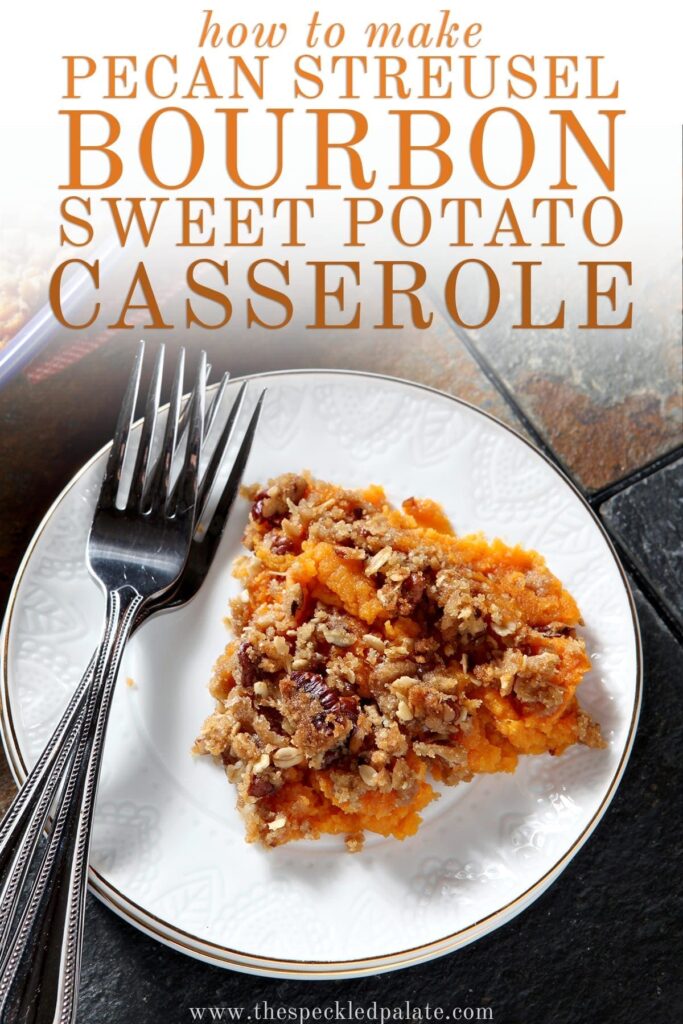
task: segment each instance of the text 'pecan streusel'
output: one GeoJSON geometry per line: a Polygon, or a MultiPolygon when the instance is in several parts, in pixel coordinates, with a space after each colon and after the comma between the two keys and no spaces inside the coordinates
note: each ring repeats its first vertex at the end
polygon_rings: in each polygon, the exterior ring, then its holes
{"type": "Polygon", "coordinates": [[[218,660],[210,686],[217,707],[203,727],[194,752],[219,756],[236,788],[248,840],[271,846],[327,833],[344,834],[350,851],[360,850],[365,831],[402,839],[417,832],[420,810],[437,796],[428,778],[451,786],[483,772],[514,771],[519,754],[561,754],[571,743],[604,746],[598,726],[580,709],[574,692],[590,666],[583,640],[575,634],[581,616],[574,600],[547,568],[540,555],[475,535],[457,537],[439,506],[430,500],[408,499],[400,511],[391,507],[379,486],[353,492],[303,475],[286,474],[246,493],[253,503],[243,543],[252,554],[238,559],[233,572],[245,589],[231,605],[231,624],[236,636],[218,660]]]}

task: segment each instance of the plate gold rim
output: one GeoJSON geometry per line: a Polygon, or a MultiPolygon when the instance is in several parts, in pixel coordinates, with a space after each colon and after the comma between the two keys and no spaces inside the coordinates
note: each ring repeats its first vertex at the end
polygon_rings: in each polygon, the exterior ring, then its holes
{"type": "MultiPolygon", "coordinates": [[[[619,785],[632,749],[641,706],[643,676],[641,635],[633,595],[624,570],[610,537],[598,516],[566,473],[542,451],[512,427],[466,400],[421,383],[384,374],[340,369],[305,368],[259,372],[229,379],[231,384],[264,378],[313,375],[318,374],[386,381],[424,391],[463,406],[492,421],[518,439],[545,461],[578,498],[600,531],[618,570],[628,598],[635,643],[636,673],[634,702],[624,749],[602,800],[587,825],[565,853],[532,885],[513,900],[470,925],[425,944],[378,956],[336,961],[292,960],[260,956],[210,942],[165,921],[131,900],[113,886],[95,869],[89,867],[89,887],[99,899],[135,927],[181,953],[224,967],[256,974],[317,980],[357,976],[399,969],[447,954],[491,932],[527,907],[551,885],[588,839],[604,815],[619,785]]],[[[110,442],[97,451],[74,475],[50,506],[33,535],[17,572],[8,601],[1,633],[0,690],[2,743],[15,780],[19,786],[27,776],[27,768],[18,743],[9,697],[9,641],[14,610],[20,585],[35,548],[50,520],[66,496],[88,470],[110,448],[110,442]]]]}

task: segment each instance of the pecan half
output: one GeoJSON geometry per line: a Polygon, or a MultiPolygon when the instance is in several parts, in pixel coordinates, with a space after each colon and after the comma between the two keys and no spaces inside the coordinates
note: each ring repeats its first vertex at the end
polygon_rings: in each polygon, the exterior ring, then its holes
{"type": "Polygon", "coordinates": [[[241,643],[237,651],[237,661],[239,668],[240,677],[237,681],[246,689],[251,689],[256,681],[257,673],[256,666],[252,660],[255,653],[253,646],[245,641],[241,643]]]}
{"type": "Polygon", "coordinates": [[[261,775],[254,775],[249,783],[248,794],[258,799],[269,796],[276,792],[276,787],[267,779],[261,775]]]}
{"type": "Polygon", "coordinates": [[[297,549],[297,545],[292,539],[287,537],[284,534],[280,533],[275,535],[270,545],[270,549],[273,554],[279,555],[283,555],[295,552],[297,549]]]}
{"type": "Polygon", "coordinates": [[[322,675],[311,672],[294,672],[291,676],[292,681],[298,689],[320,703],[325,712],[333,712],[339,709],[339,698],[325,683],[322,675]]]}
{"type": "Polygon", "coordinates": [[[426,588],[426,580],[424,574],[420,572],[411,572],[401,585],[401,591],[398,603],[398,610],[400,615],[409,616],[412,614],[422,598],[426,588]]]}

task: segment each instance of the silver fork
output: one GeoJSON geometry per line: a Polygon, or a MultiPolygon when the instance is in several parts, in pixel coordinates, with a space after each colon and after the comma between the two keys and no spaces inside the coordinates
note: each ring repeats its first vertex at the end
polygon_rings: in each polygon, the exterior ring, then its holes
{"type": "MultiPolygon", "coordinates": [[[[0,964],[7,949],[17,897],[29,859],[42,832],[75,738],[75,728],[80,719],[86,692],[91,684],[95,665],[95,654],[72,696],[56,728],[8,809],[0,826],[0,964]]],[[[220,409],[230,375],[226,371],[207,405],[204,438],[210,435],[220,409]]],[[[245,383],[241,387],[215,450],[224,452],[244,398],[245,383]]],[[[178,419],[178,448],[186,444],[189,415],[192,405],[192,394],[182,406],[178,419]]],[[[153,375],[149,395],[153,401],[157,393],[156,375],[153,375]]],[[[170,598],[164,594],[157,603],[162,608],[170,598]]],[[[138,371],[137,359],[131,378],[132,383],[138,371]]],[[[135,621],[134,629],[145,619],[144,614],[135,621]]],[[[207,384],[211,366],[207,363],[205,382],[207,384]]],[[[155,609],[153,605],[146,614],[151,614],[155,609]]],[[[202,505],[199,501],[200,516],[202,505]]]]}
{"type": "MultiPolygon", "coordinates": [[[[82,723],[84,699],[92,680],[95,663],[94,656],[50,740],[10,806],[0,829],[0,964],[12,942],[17,906],[35,850],[46,824],[55,795],[61,783],[82,723]]],[[[178,586],[139,611],[133,626],[133,632],[151,615],[161,610],[184,604],[196,594],[208,571],[223,533],[229,512],[235,499],[257,426],[265,393],[263,389],[255,406],[221,495],[206,530],[193,537],[187,562],[178,586]]],[[[202,477],[197,504],[198,518],[203,519],[210,496],[210,483],[216,476],[243,406],[246,387],[245,381],[239,389],[213,450],[209,464],[202,477]]],[[[204,437],[209,437],[223,399],[229,375],[225,373],[207,409],[204,437]]],[[[188,418],[189,400],[179,418],[179,425],[188,418]]]]}
{"type": "MultiPolygon", "coordinates": [[[[78,744],[72,739],[67,763],[72,774],[59,802],[52,834],[15,938],[3,960],[0,987],[0,1020],[5,1021],[73,1021],[80,961],[80,942],[90,829],[104,730],[122,647],[133,626],[162,604],[166,595],[171,603],[181,603],[197,590],[212,560],[247,458],[263,397],[259,400],[240,451],[206,534],[191,543],[187,577],[181,576],[195,524],[194,512],[202,418],[203,373],[201,364],[193,405],[185,462],[177,485],[170,490],[170,467],[178,418],[182,368],[177,373],[161,456],[151,474],[148,467],[161,371],[160,362],[155,369],[127,510],[116,510],[115,503],[139,377],[139,359],[134,381],[127,393],[89,542],[89,561],[107,592],[108,624],[95,668],[94,679],[80,715],[78,744]],[[136,534],[130,545],[130,529],[136,534]]],[[[230,435],[237,409],[237,402],[222,433],[201,487],[198,507],[203,507],[230,435]]]]}

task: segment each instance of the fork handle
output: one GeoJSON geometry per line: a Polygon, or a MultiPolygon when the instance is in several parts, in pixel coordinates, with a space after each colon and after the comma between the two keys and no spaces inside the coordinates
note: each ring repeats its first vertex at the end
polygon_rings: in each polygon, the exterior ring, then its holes
{"type": "Polygon", "coordinates": [[[69,770],[69,763],[83,720],[83,707],[88,689],[92,682],[97,654],[95,652],[84,675],[72,697],[48,743],[17,793],[6,814],[0,829],[0,962],[7,949],[19,892],[33,852],[47,823],[49,812],[60,784],[69,770]]]}
{"type": "MultiPolygon", "coordinates": [[[[3,819],[0,829],[0,962],[7,951],[11,938],[19,894],[40,837],[47,825],[49,813],[57,792],[70,769],[74,746],[83,727],[86,695],[93,682],[98,651],[96,649],[82,678],[44,750],[16,794],[3,819]]],[[[133,626],[134,632],[147,617],[138,613],[133,626]]]]}
{"type": "Polygon", "coordinates": [[[48,780],[54,773],[54,767],[56,762],[64,752],[65,745],[79,718],[87,689],[91,682],[97,655],[96,651],[43,751],[23,782],[5,814],[0,827],[0,887],[4,882],[6,867],[12,856],[18,836],[22,833],[48,780]]]}
{"type": "Polygon", "coordinates": [[[15,935],[0,965],[0,1024],[74,1024],[80,967],[89,847],[104,736],[114,687],[123,651],[144,598],[132,588],[127,586],[109,592],[103,639],[98,651],[92,684],[85,701],[82,725],[74,751],[71,772],[59,798],[53,828],[34,881],[30,886],[25,884],[27,900],[15,935]]]}

